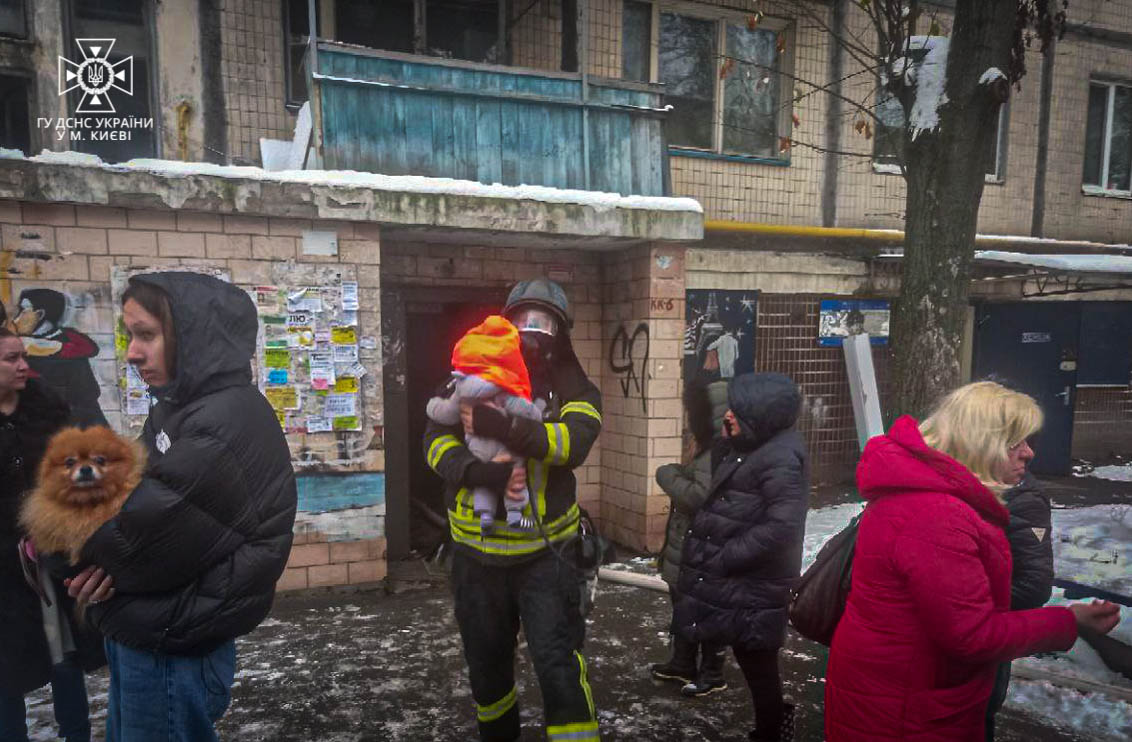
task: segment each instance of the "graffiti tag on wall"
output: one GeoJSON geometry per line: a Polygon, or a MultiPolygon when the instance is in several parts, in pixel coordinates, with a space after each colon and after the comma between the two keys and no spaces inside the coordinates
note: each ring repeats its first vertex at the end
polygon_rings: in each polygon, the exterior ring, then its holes
{"type": "Polygon", "coordinates": [[[640,322],[630,335],[624,325],[620,325],[613,336],[610,347],[609,360],[610,369],[618,376],[624,397],[628,398],[634,393],[640,397],[642,404],[642,411],[647,413],[646,395],[647,383],[647,369],[650,341],[648,323],[640,322]]]}

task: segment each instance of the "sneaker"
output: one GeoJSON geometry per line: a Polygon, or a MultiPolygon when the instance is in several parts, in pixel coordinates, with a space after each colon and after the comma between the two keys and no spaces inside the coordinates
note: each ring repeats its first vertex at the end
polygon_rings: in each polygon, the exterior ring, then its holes
{"type": "Polygon", "coordinates": [[[650,673],[653,678],[661,681],[670,682],[674,682],[684,685],[693,683],[696,672],[694,667],[680,666],[672,661],[664,663],[650,665],[650,673]]]}
{"type": "Polygon", "coordinates": [[[722,677],[716,678],[702,676],[701,677],[685,685],[681,689],[681,694],[686,697],[701,697],[709,695],[716,692],[725,691],[728,687],[726,682],[722,677]]]}

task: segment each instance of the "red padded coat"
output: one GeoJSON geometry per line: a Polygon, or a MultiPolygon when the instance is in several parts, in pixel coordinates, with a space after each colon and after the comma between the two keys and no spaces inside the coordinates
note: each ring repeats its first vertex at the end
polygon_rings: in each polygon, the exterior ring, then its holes
{"type": "Polygon", "coordinates": [[[827,742],[930,742],[983,740],[985,736],[984,716],[998,663],[1037,652],[1068,649],[1077,638],[1073,612],[1061,606],[1011,612],[1011,555],[1004,529],[1008,522],[1007,509],[963,465],[925,444],[915,420],[908,416],[898,419],[888,434],[868,442],[857,469],[858,490],[868,503],[860,522],[848,605],[834,636],[827,670],[825,725],[827,742]]]}

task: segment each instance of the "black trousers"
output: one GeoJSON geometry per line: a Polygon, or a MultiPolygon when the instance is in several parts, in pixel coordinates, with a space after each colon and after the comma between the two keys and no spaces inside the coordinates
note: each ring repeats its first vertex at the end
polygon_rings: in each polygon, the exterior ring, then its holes
{"type": "Polygon", "coordinates": [[[732,648],[737,662],[743,674],[751,694],[755,714],[756,730],[777,730],[781,725],[784,709],[783,691],[778,662],[779,649],[745,649],[737,646],[732,648]]]}
{"type": "Polygon", "coordinates": [[[514,679],[515,652],[518,632],[521,624],[542,694],[548,739],[598,740],[597,722],[582,649],[586,624],[581,612],[581,574],[568,556],[561,559],[549,551],[536,558],[518,564],[501,566],[484,564],[458,547],[454,553],[451,576],[457,620],[462,638],[477,715],[481,741],[516,741],[520,734],[520,719],[514,679]]]}

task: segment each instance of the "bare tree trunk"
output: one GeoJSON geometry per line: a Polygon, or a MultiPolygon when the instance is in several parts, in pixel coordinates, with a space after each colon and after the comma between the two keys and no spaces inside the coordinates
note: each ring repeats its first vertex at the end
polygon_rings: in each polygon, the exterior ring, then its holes
{"type": "Polygon", "coordinates": [[[906,226],[901,294],[893,319],[894,383],[894,412],[923,418],[937,400],[959,384],[960,366],[959,350],[968,302],[969,278],[979,206],[984,186],[985,153],[996,132],[998,109],[1010,90],[1004,78],[987,85],[978,81],[990,67],[1007,71],[1017,12],[1017,2],[974,0],[957,0],[947,64],[946,103],[940,108],[939,129],[922,132],[913,140],[906,134],[905,157],[907,175],[906,226]]]}

